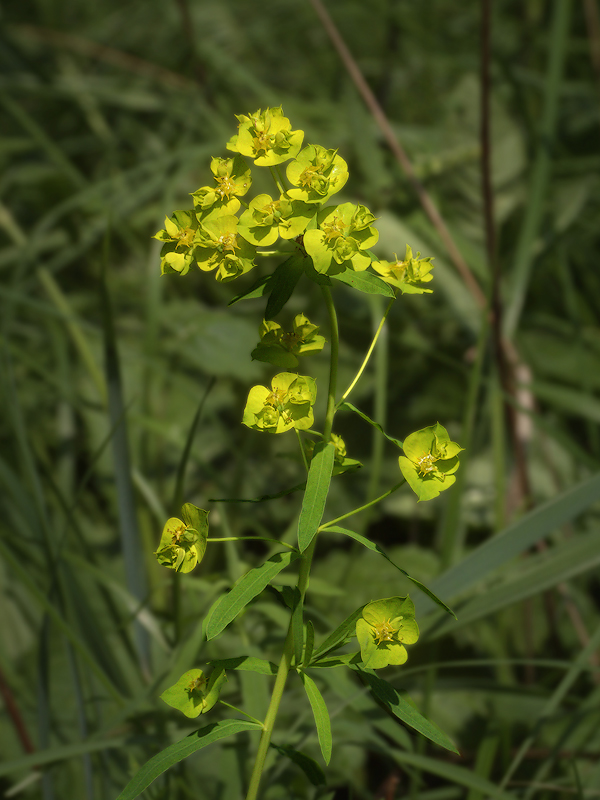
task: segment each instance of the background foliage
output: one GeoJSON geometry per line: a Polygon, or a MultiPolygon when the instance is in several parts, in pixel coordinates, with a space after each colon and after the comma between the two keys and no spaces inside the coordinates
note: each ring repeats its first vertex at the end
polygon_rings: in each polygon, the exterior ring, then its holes
{"type": "MultiPolygon", "coordinates": [[[[288,622],[274,592],[257,599],[238,626],[206,646],[200,621],[217,596],[267,552],[249,547],[208,550],[201,570],[174,583],[152,559],[164,521],[185,500],[207,508],[217,535],[262,533],[292,541],[299,497],[259,504],[208,504],[211,498],[257,498],[299,482],[294,437],[262,437],[239,424],[247,389],[269,373],[250,357],[263,307],[258,300],[225,309],[233,290],[196,272],[183,280],[159,277],[159,243],[150,238],[173,208],[189,206],[189,193],[208,181],[210,156],[223,154],[237,114],[279,104],[308,140],[340,149],[352,175],[339,200],[366,203],[379,218],[381,258],[403,253],[406,242],[435,259],[433,295],[400,298],[389,316],[386,341],[352,401],[397,437],[439,420],[463,446],[460,479],[452,490],[426,506],[402,491],[360,525],[405,570],[428,583],[457,610],[458,622],[445,621],[424,598],[415,598],[422,635],[407,664],[388,677],[458,743],[460,759],[425,744],[364,700],[364,690],[341,671],[324,671],[322,688],[333,719],[334,749],[326,788],[310,788],[291,761],[273,759],[264,797],[442,798],[596,796],[600,790],[598,628],[600,389],[599,144],[600,40],[597,3],[562,0],[495,3],[489,52],[481,54],[483,3],[330,0],[327,8],[483,293],[496,312],[491,318],[456,267],[410,182],[343,65],[313,4],[287,0],[197,2],[28,0],[5,9],[1,32],[0,321],[0,691],[0,784],[6,796],[114,798],[142,762],[192,729],[157,696],[191,666],[238,652],[241,639],[249,656],[276,653],[288,622]],[[482,191],[481,67],[488,62],[492,157],[489,192],[482,191]]],[[[317,629],[336,624],[360,603],[409,590],[376,556],[332,535],[317,555],[308,607],[317,629]]],[[[148,798],[240,798],[254,741],[245,734],[183,762],[143,795],[148,798]]],[[[334,516],[396,483],[396,451],[350,414],[339,418],[350,456],[382,465],[334,481],[328,510],[334,516]]],[[[340,385],[347,384],[360,364],[383,307],[340,287],[337,296],[343,342],[340,385]]],[[[300,683],[287,697],[276,741],[320,756],[300,683]]],[[[268,698],[267,677],[237,672],[224,693],[260,718],[268,698]]],[[[313,288],[305,284],[289,311],[325,321],[313,288]]]]}

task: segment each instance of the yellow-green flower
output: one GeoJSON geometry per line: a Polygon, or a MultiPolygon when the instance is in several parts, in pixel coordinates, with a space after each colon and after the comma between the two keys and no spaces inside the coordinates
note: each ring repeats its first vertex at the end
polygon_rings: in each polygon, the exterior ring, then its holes
{"type": "Polygon", "coordinates": [[[291,373],[280,373],[272,379],[271,390],[263,386],[255,386],[250,390],[243,416],[243,423],[253,429],[276,433],[282,433],[292,429],[307,430],[312,426],[314,419],[312,407],[316,399],[316,380],[308,376],[301,376],[291,373]]]}
{"type": "Polygon", "coordinates": [[[336,274],[349,268],[359,272],[365,270],[371,262],[371,256],[365,251],[378,241],[378,231],[371,225],[376,219],[366,207],[349,203],[340,205],[323,209],[317,213],[317,228],[309,230],[305,233],[303,240],[304,247],[312,259],[316,271],[320,273],[336,274]]]}
{"type": "Polygon", "coordinates": [[[241,156],[228,159],[212,157],[210,169],[214,176],[216,185],[212,187],[202,187],[192,194],[194,205],[201,221],[217,216],[232,215],[240,209],[240,202],[237,198],[246,194],[252,183],[250,168],[241,156]]]}
{"type": "Polygon", "coordinates": [[[325,338],[318,333],[319,329],[317,325],[312,324],[304,314],[299,314],[294,318],[292,331],[285,331],[277,322],[270,320],[263,320],[260,327],[261,340],[251,354],[253,359],[273,364],[276,366],[292,368],[298,366],[298,357],[312,353],[319,352],[324,348],[325,338]]]}
{"type": "Polygon", "coordinates": [[[454,474],[459,466],[458,453],[463,449],[456,443],[451,441],[445,428],[437,422],[434,426],[430,426],[407,436],[403,444],[404,456],[399,456],[399,465],[403,475],[420,500],[427,500],[437,496],[442,491],[450,487],[456,479],[454,474]]]}
{"type": "Polygon", "coordinates": [[[411,247],[407,244],[405,258],[402,262],[396,255],[396,260],[392,262],[386,261],[373,262],[372,267],[382,276],[383,280],[399,289],[404,293],[412,293],[419,294],[432,292],[432,290],[424,288],[418,284],[430,282],[434,277],[430,274],[433,268],[432,257],[420,258],[420,251],[414,258],[411,247]]]}
{"type": "Polygon", "coordinates": [[[290,120],[283,115],[282,107],[271,109],[267,108],[263,113],[260,109],[252,114],[236,116],[239,122],[238,133],[227,144],[228,149],[254,159],[254,163],[258,166],[274,166],[296,156],[302,144],[304,132],[300,130],[292,131],[290,120]]]}
{"type": "Polygon", "coordinates": [[[197,246],[195,252],[195,258],[200,269],[204,271],[211,271],[216,270],[216,280],[225,282],[229,281],[249,271],[255,266],[254,262],[255,248],[239,235],[237,231],[238,218],[230,214],[216,217],[203,221],[196,235],[197,246]]]}
{"type": "Polygon", "coordinates": [[[361,656],[364,666],[371,669],[377,669],[390,665],[400,665],[406,662],[408,655],[405,645],[413,644],[418,640],[419,630],[416,622],[413,602],[407,597],[393,597],[374,601],[366,605],[356,625],[356,633],[361,649],[361,656]]]}
{"type": "Polygon", "coordinates": [[[194,718],[211,710],[216,703],[223,685],[227,679],[223,667],[216,667],[208,677],[199,669],[192,669],[183,674],[177,683],[165,690],[160,696],[162,700],[172,707],[182,712],[187,718],[194,718]]]}
{"type": "Polygon", "coordinates": [[[287,240],[298,237],[304,232],[309,222],[315,214],[315,206],[296,200],[291,200],[283,196],[278,200],[274,200],[267,194],[261,194],[251,201],[247,210],[242,213],[239,220],[238,231],[246,240],[255,245],[270,246],[280,237],[287,240]]]}
{"type": "Polygon", "coordinates": [[[195,235],[198,229],[198,222],[193,212],[178,210],[172,216],[165,219],[165,228],[154,235],[154,238],[164,243],[161,252],[161,274],[167,274],[175,272],[183,275],[187,273],[194,262],[195,235]]]}
{"type": "Polygon", "coordinates": [[[286,172],[288,180],[296,187],[289,190],[287,194],[293,199],[309,203],[322,203],[344,186],[349,176],[347,164],[338,154],[336,150],[328,150],[318,145],[308,145],[299,154],[297,158],[288,165],[286,172]]]}
{"type": "Polygon", "coordinates": [[[165,567],[184,573],[191,572],[202,559],[206,550],[208,533],[208,512],[187,502],[182,509],[183,521],[177,518],[170,518],[165,524],[157,551],[155,553],[158,562],[165,567]]]}

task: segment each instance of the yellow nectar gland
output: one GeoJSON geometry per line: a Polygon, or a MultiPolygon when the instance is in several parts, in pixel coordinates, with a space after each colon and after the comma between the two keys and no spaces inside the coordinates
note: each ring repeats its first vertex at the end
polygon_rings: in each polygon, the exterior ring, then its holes
{"type": "Polygon", "coordinates": [[[282,343],[287,349],[291,350],[297,344],[303,342],[303,337],[296,332],[284,332],[281,338],[282,343]]]}
{"type": "Polygon", "coordinates": [[[272,136],[265,131],[256,131],[256,132],[253,138],[253,142],[254,148],[257,153],[263,152],[265,153],[272,148],[272,136]]]}
{"type": "Polygon", "coordinates": [[[415,462],[418,470],[422,475],[429,473],[435,470],[435,466],[434,465],[436,460],[431,453],[426,453],[420,458],[415,462]]]}
{"type": "Polygon", "coordinates": [[[192,692],[197,691],[202,691],[207,682],[207,678],[202,675],[192,680],[188,687],[188,691],[192,692]]]}
{"type": "Polygon", "coordinates": [[[379,623],[378,623],[373,626],[374,630],[374,636],[377,640],[377,644],[379,645],[385,642],[391,642],[395,639],[400,639],[397,635],[398,629],[393,627],[389,619],[379,623]]]}
{"type": "Polygon", "coordinates": [[[311,188],[315,179],[322,177],[323,165],[319,164],[320,165],[311,165],[305,168],[299,177],[297,184],[303,188],[311,188]]]}

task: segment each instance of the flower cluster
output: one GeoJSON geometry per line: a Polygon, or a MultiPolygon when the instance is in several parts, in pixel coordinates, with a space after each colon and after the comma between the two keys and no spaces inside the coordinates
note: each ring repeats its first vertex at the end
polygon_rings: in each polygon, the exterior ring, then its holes
{"type": "Polygon", "coordinates": [[[312,426],[314,419],[312,407],[316,399],[316,381],[311,377],[284,372],[275,375],[271,382],[271,390],[263,386],[255,386],[250,390],[243,416],[243,423],[253,429],[274,433],[282,433],[292,429],[307,430],[312,426]]]}

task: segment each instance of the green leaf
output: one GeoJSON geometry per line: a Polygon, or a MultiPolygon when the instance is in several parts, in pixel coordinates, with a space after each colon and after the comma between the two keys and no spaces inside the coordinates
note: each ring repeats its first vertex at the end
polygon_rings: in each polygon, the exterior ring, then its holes
{"type": "Polygon", "coordinates": [[[207,640],[214,638],[240,613],[243,608],[267,586],[272,578],[288,566],[300,556],[295,552],[287,551],[274,555],[259,567],[251,570],[242,577],[234,586],[229,593],[223,596],[217,603],[207,624],[206,633],[207,640]]]}
{"type": "Polygon", "coordinates": [[[278,666],[266,660],[248,656],[238,656],[233,658],[214,660],[207,662],[215,668],[221,667],[226,670],[232,670],[249,671],[261,674],[270,675],[277,675],[278,666]]]}
{"type": "Polygon", "coordinates": [[[265,313],[265,320],[273,319],[282,309],[288,301],[304,271],[304,257],[299,253],[293,253],[286,261],[279,265],[272,275],[272,286],[265,313]]]}
{"type": "Polygon", "coordinates": [[[272,288],[274,273],[260,278],[246,291],[234,297],[228,302],[228,306],[232,306],[242,300],[247,299],[251,299],[261,297],[270,292],[272,288]]]}
{"type": "Polygon", "coordinates": [[[341,646],[355,636],[356,622],[362,615],[364,606],[361,606],[342,622],[325,640],[316,650],[313,657],[313,663],[318,659],[335,649],[341,646]]]}
{"type": "Polygon", "coordinates": [[[298,766],[305,774],[313,786],[321,786],[326,784],[326,778],[324,772],[319,764],[313,759],[301,752],[289,746],[276,745],[272,743],[270,745],[282,755],[286,756],[298,766]]]}
{"type": "Polygon", "coordinates": [[[303,499],[298,528],[298,539],[300,551],[304,552],[310,544],[316,533],[323,516],[332,473],[335,455],[335,446],[331,442],[326,445],[319,443],[315,446],[314,454],[311,462],[307,480],[306,491],[303,499]]]}
{"type": "Polygon", "coordinates": [[[160,775],[172,766],[200,749],[222,739],[247,730],[261,730],[261,725],[250,721],[229,719],[199,729],[182,740],[175,743],[156,755],[142,767],[117,798],[117,800],[134,800],[160,775]]]}
{"type": "Polygon", "coordinates": [[[363,536],[348,529],[337,526],[332,526],[324,529],[324,532],[331,532],[343,534],[352,538],[370,550],[377,553],[383,557],[409,580],[436,603],[455,619],[457,619],[455,614],[449,607],[421,582],[411,576],[404,570],[394,563],[379,545],[363,536]]]}
{"type": "Polygon", "coordinates": [[[315,660],[309,665],[311,669],[313,668],[326,669],[335,668],[343,666],[347,667],[348,666],[362,663],[361,651],[358,652],[321,658],[319,660],[315,660]]]}
{"type": "Polygon", "coordinates": [[[307,666],[311,661],[314,649],[314,627],[312,621],[308,620],[306,627],[306,641],[304,649],[304,656],[302,662],[303,666],[307,666]]]}
{"type": "Polygon", "coordinates": [[[392,288],[381,279],[372,273],[366,271],[360,272],[355,272],[351,270],[347,270],[341,273],[332,275],[331,277],[352,287],[363,293],[382,295],[387,297],[394,298],[395,294],[392,288]]]}
{"type": "Polygon", "coordinates": [[[395,438],[388,435],[383,429],[381,425],[370,418],[350,403],[345,401],[338,406],[338,410],[343,410],[348,409],[352,411],[362,418],[362,419],[375,428],[381,433],[390,441],[400,448],[403,448],[403,442],[395,438]]]}
{"type": "Polygon", "coordinates": [[[330,718],[326,704],[318,688],[313,680],[305,673],[301,671],[300,676],[310,703],[314,716],[320,747],[325,762],[328,766],[331,758],[332,748],[332,739],[330,718]]]}
{"type": "Polygon", "coordinates": [[[372,671],[355,667],[356,671],[364,678],[369,685],[374,695],[393,715],[418,732],[435,743],[444,748],[458,754],[458,751],[450,738],[419,712],[415,707],[405,700],[391,684],[375,675],[372,671]]]}

